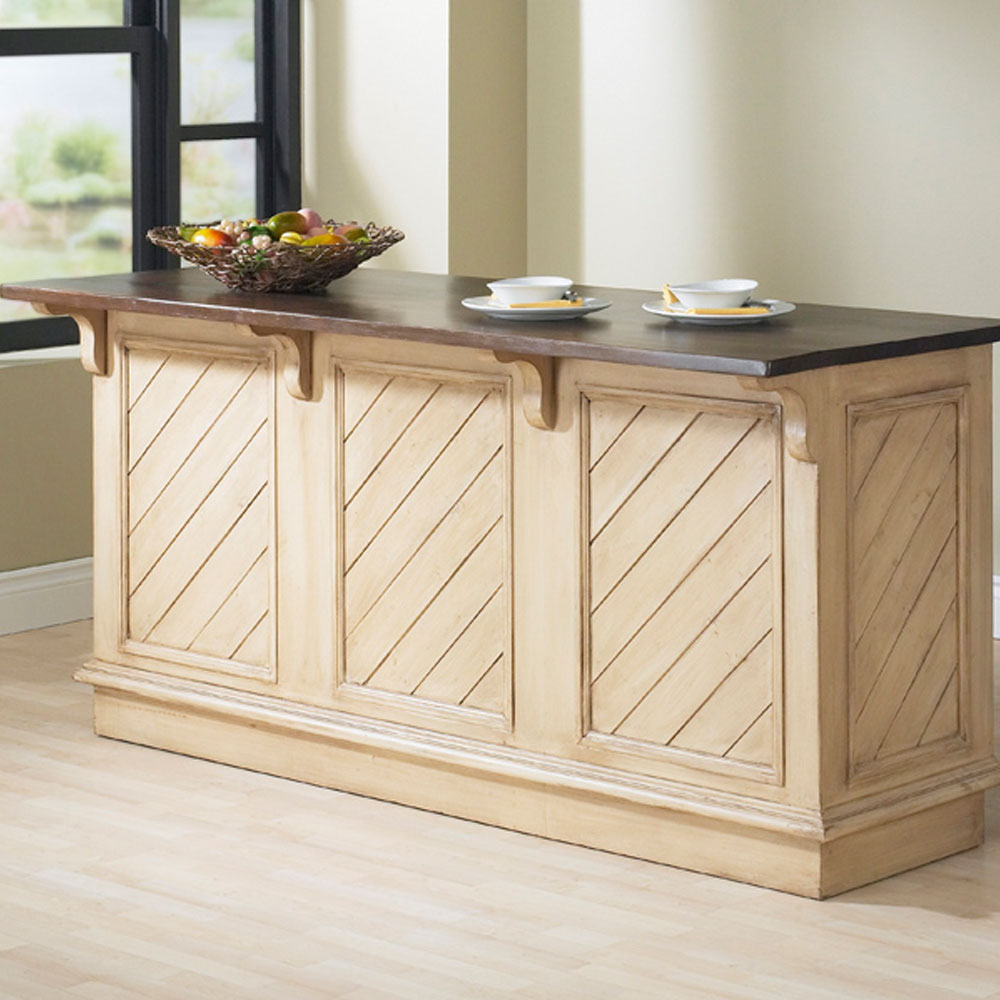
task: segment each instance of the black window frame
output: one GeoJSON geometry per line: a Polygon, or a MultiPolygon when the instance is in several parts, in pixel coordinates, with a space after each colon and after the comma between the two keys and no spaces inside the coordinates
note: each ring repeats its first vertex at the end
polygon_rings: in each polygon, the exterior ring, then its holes
{"type": "MultiPolygon", "coordinates": [[[[133,271],[178,267],[178,259],[146,241],[145,234],[151,227],[178,223],[180,219],[181,146],[185,141],[255,139],[257,152],[256,212],[264,217],[301,203],[301,107],[300,0],[254,0],[255,50],[255,120],[244,122],[186,125],[180,121],[181,46],[180,41],[180,0],[123,0],[122,26],[86,27],[0,28],[0,57],[17,56],[125,53],[131,56],[131,119],[133,271]]],[[[78,335],[74,321],[58,317],[0,322],[0,353],[77,343],[78,335]]]]}

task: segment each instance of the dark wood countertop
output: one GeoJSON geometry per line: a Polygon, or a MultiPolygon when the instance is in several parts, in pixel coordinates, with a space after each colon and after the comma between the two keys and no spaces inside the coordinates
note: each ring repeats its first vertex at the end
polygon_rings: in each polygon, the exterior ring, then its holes
{"type": "Polygon", "coordinates": [[[754,325],[714,327],[679,324],[644,312],[641,304],[659,298],[658,291],[577,286],[582,293],[612,300],[612,307],[581,319],[552,322],[515,322],[491,319],[463,308],[462,298],[485,294],[484,279],[360,268],[319,295],[266,294],[231,291],[197,270],[187,269],[5,284],[0,291],[4,297],[41,303],[57,311],[93,309],[154,313],[289,329],[338,331],[358,335],[457,345],[515,353],[580,358],[620,363],[756,376],[766,376],[983,344],[1000,340],[1000,319],[801,304],[790,314],[754,325]]]}

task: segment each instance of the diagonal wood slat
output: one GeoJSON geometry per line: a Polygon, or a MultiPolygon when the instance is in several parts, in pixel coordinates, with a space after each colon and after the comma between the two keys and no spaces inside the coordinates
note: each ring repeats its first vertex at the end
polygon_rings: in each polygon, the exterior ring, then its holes
{"type": "Polygon", "coordinates": [[[643,408],[641,404],[611,400],[591,401],[589,409],[589,466],[591,471],[601,459],[607,450],[638,415],[643,408]]]}
{"type": "Polygon", "coordinates": [[[141,350],[126,349],[127,391],[127,406],[130,411],[167,359],[168,352],[159,350],[139,349],[141,350]]]}
{"type": "Polygon", "coordinates": [[[851,642],[852,766],[865,767],[919,747],[933,725],[935,740],[958,735],[958,685],[953,683],[960,656],[958,594],[958,532],[960,500],[958,482],[958,408],[956,402],[935,400],[885,411],[860,409],[850,421],[850,474],[853,481],[862,480],[853,509],[851,556],[852,622],[851,642]]]}
{"type": "MultiPolygon", "coordinates": [[[[128,414],[128,469],[133,468],[157,435],[162,430],[170,416],[209,368],[212,361],[204,356],[186,353],[177,353],[169,355],[152,377],[128,414]]],[[[142,353],[139,351],[128,351],[129,360],[142,353]]]]}
{"type": "MultiPolygon", "coordinates": [[[[862,554],[857,566],[856,609],[873,609],[879,596],[884,593],[905,549],[905,541],[913,535],[939,488],[950,489],[955,472],[954,463],[957,445],[955,424],[946,410],[941,410],[896,495],[885,508],[884,515],[868,549],[862,554]]],[[[855,628],[860,630],[865,623],[856,619],[855,628]]]]}
{"type": "Polygon", "coordinates": [[[469,693],[462,699],[461,704],[465,706],[498,713],[502,711],[503,706],[504,692],[508,684],[503,667],[503,657],[498,657],[469,693]]]}
{"type": "Polygon", "coordinates": [[[469,676],[480,677],[503,656],[504,604],[502,591],[497,589],[450,647],[434,663],[412,692],[417,696],[459,705],[469,692],[469,676]]]}
{"type": "Polygon", "coordinates": [[[713,693],[731,671],[740,666],[770,630],[772,617],[773,583],[768,560],[733,597],[717,616],[711,619],[675,661],[661,663],[661,676],[616,730],[619,735],[669,744],[713,693]]]}
{"type": "MultiPolygon", "coordinates": [[[[647,406],[629,423],[615,443],[602,454],[590,474],[590,516],[592,537],[600,532],[612,515],[653,469],[698,416],[689,411],[647,406]]],[[[591,404],[592,417],[602,415],[603,403],[595,402],[591,404]]]]}
{"type": "Polygon", "coordinates": [[[414,555],[426,539],[484,474],[492,474],[493,462],[499,460],[501,444],[497,439],[495,405],[485,405],[479,408],[435,460],[410,493],[405,495],[392,515],[364,548],[345,524],[345,551],[349,554],[361,549],[355,559],[347,563],[348,582],[347,629],[351,630],[414,555]],[[455,468],[467,469],[468,476],[455,476],[455,468]]]}
{"type": "Polygon", "coordinates": [[[918,745],[954,674],[957,651],[953,646],[957,631],[957,611],[953,601],[924,659],[919,665],[912,683],[900,702],[896,713],[876,753],[876,757],[886,757],[918,745]]]}
{"type": "Polygon", "coordinates": [[[375,470],[349,502],[345,512],[345,538],[351,540],[344,557],[349,565],[385,524],[395,509],[429,470],[437,458],[485,399],[487,394],[482,388],[474,387],[455,387],[446,397],[430,399],[375,470]]]}
{"type": "Polygon", "coordinates": [[[127,479],[130,530],[126,547],[128,591],[127,628],[130,639],[264,667],[270,661],[270,495],[269,376],[266,364],[254,361],[217,360],[211,363],[191,354],[147,357],[138,349],[126,354],[129,373],[135,364],[138,384],[145,378],[145,387],[128,416],[129,448],[134,430],[146,444],[127,479]],[[178,402],[160,413],[161,427],[155,429],[143,409],[144,402],[170,397],[178,402]],[[246,641],[256,628],[259,633],[249,646],[246,641]]]}
{"type": "MultiPolygon", "coordinates": [[[[715,756],[727,756],[730,749],[746,731],[771,705],[771,672],[772,656],[769,642],[766,637],[750,653],[720,684],[706,701],[671,741],[671,745],[715,756]]],[[[772,758],[772,749],[767,745],[766,755],[757,762],[766,763],[772,758]]]]}
{"type": "Polygon", "coordinates": [[[591,541],[590,682],[590,729],[619,738],[773,766],[775,713],[773,709],[774,643],[768,638],[775,625],[774,539],[777,420],[755,413],[672,410],[676,419],[661,426],[660,457],[651,463],[655,448],[624,433],[610,441],[594,472],[612,460],[619,470],[629,470],[631,450],[643,475],[624,474],[635,485],[591,541]],[[678,422],[684,425],[684,433],[673,432],[678,422]]]}
{"type": "MultiPolygon", "coordinates": [[[[378,665],[366,682],[380,688],[410,694],[422,680],[426,681],[444,651],[448,650],[475,618],[500,581],[496,569],[502,565],[503,551],[502,525],[499,519],[483,540],[475,547],[449,580],[433,597],[387,655],[378,665]]],[[[456,704],[467,688],[454,692],[444,699],[456,704]]],[[[494,631],[494,641],[502,636],[502,632],[494,631]]]]}
{"type": "MultiPolygon", "coordinates": [[[[440,384],[424,379],[398,377],[393,379],[377,397],[355,427],[345,444],[343,466],[344,495],[347,502],[351,500],[421,410],[440,388],[440,384]]],[[[367,381],[378,378],[367,374],[345,375],[345,383],[355,378],[367,381]]]]}
{"type": "Polygon", "coordinates": [[[764,528],[769,524],[771,500],[765,491],[749,508],[642,626],[610,664],[592,683],[593,727],[599,731],[613,732],[625,717],[646,694],[667,667],[676,660],[710,620],[715,617],[769,555],[769,539],[764,528]]]}
{"type": "MultiPolygon", "coordinates": [[[[714,462],[706,461],[703,466],[714,470],[697,493],[678,469],[678,478],[686,483],[681,489],[693,496],[670,521],[666,529],[658,533],[659,524],[669,518],[674,506],[674,492],[668,488],[664,493],[650,493],[645,511],[629,510],[628,542],[643,553],[624,573],[605,599],[600,596],[606,587],[604,549],[592,545],[592,573],[598,578],[593,589],[591,654],[593,675],[598,676],[636,630],[696,566],[770,480],[771,474],[766,446],[767,430],[762,424],[756,437],[732,455],[732,462],[717,469],[714,462]],[[644,526],[646,532],[645,551],[636,533],[644,526]],[[668,512],[659,511],[661,499],[668,512]]],[[[770,541],[770,526],[764,525],[765,537],[770,541]]]]}
{"type": "Polygon", "coordinates": [[[189,457],[210,432],[215,422],[233,406],[236,397],[245,386],[250,390],[242,397],[259,407],[261,403],[253,397],[259,393],[261,386],[247,387],[256,367],[247,363],[216,360],[188,393],[131,471],[130,476],[130,510],[137,520],[143,516],[189,457]]]}
{"type": "Polygon", "coordinates": [[[478,688],[475,707],[502,714],[505,705],[507,632],[505,587],[507,555],[505,443],[508,405],[502,383],[439,381],[429,377],[396,376],[386,382],[379,373],[344,371],[345,392],[368,407],[342,445],[345,464],[343,530],[346,570],[344,580],[345,676],[348,683],[459,707],[478,688]],[[366,383],[364,390],[351,385],[357,378],[366,383]]]}
{"type": "MultiPolygon", "coordinates": [[[[956,527],[955,496],[952,484],[942,484],[914,533],[902,542],[896,558],[896,567],[885,590],[875,600],[873,609],[855,606],[854,622],[865,623],[860,630],[856,627],[853,633],[854,655],[853,678],[858,708],[867,700],[882,668],[911,617],[911,611],[956,527]]],[[[852,580],[857,580],[856,569],[852,574],[852,580]]]]}

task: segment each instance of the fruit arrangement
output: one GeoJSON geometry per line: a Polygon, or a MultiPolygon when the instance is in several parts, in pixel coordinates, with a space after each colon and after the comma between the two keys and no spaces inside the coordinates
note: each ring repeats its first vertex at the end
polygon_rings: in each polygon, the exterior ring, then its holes
{"type": "Polygon", "coordinates": [[[383,252],[404,237],[404,233],[390,227],[364,226],[356,222],[325,221],[315,210],[304,208],[297,211],[281,211],[268,219],[220,220],[206,225],[185,225],[152,229],[146,236],[151,242],[197,265],[204,271],[230,287],[257,291],[320,291],[331,281],[348,273],[364,261],[383,252]]]}

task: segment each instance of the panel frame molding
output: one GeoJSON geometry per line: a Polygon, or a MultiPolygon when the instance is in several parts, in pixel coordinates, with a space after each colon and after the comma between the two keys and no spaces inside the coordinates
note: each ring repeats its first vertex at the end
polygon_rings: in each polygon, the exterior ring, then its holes
{"type": "Polygon", "coordinates": [[[971,702],[969,604],[971,580],[969,525],[971,517],[971,499],[969,493],[969,382],[960,382],[953,385],[880,398],[848,401],[845,408],[846,443],[844,486],[848,512],[845,539],[847,568],[846,582],[847,688],[845,729],[847,734],[847,788],[855,790],[885,778],[903,777],[911,770],[920,771],[928,763],[937,771],[954,766],[955,759],[973,750],[969,732],[971,702]],[[850,494],[855,445],[853,432],[858,419],[936,405],[955,406],[956,434],[956,598],[958,733],[872,760],[859,760],[856,748],[856,720],[858,713],[856,690],[857,675],[855,622],[856,580],[854,499],[850,494]]]}
{"type": "Polygon", "coordinates": [[[135,658],[144,668],[182,676],[189,676],[176,668],[188,668],[192,678],[225,676],[232,681],[244,680],[272,686],[278,684],[278,613],[277,602],[279,562],[276,502],[277,464],[276,418],[277,370],[276,349],[269,344],[205,343],[186,337],[163,336],[156,332],[139,330],[123,324],[115,337],[114,351],[119,411],[121,415],[118,474],[119,478],[120,529],[115,560],[119,568],[119,588],[117,596],[117,646],[119,653],[135,658]],[[263,371],[267,388],[266,430],[268,529],[268,621],[267,658],[264,665],[248,663],[137,639],[129,634],[129,454],[128,419],[129,378],[128,351],[137,349],[189,355],[210,360],[224,359],[248,363],[263,371]]]}
{"type": "Polygon", "coordinates": [[[334,345],[326,365],[327,396],[331,401],[332,451],[328,492],[332,502],[333,571],[334,685],[331,704],[338,709],[365,715],[374,714],[391,722],[492,741],[506,741],[515,729],[516,676],[513,607],[514,569],[514,537],[513,468],[515,407],[513,377],[501,364],[488,362],[483,368],[456,367],[400,360],[373,360],[356,358],[334,345]],[[348,680],[347,672],[345,474],[345,374],[386,376],[457,385],[478,385],[501,394],[503,420],[503,597],[504,601],[503,710],[498,713],[475,707],[455,705],[415,695],[370,687],[348,680]]]}
{"type": "Polygon", "coordinates": [[[768,399],[709,396],[703,394],[628,388],[600,382],[582,381],[576,386],[579,445],[580,565],[582,569],[580,593],[581,651],[580,672],[580,707],[577,735],[578,744],[595,759],[610,766],[653,775],[668,767],[710,773],[756,784],[783,787],[785,783],[785,740],[784,531],[784,454],[783,406],[768,399]],[[687,748],[670,746],[604,732],[593,728],[591,694],[592,681],[591,620],[592,587],[590,503],[590,409],[593,402],[605,401],[769,420],[772,429],[771,568],[772,573],[771,626],[771,688],[773,715],[770,765],[721,757],[687,748]]]}

